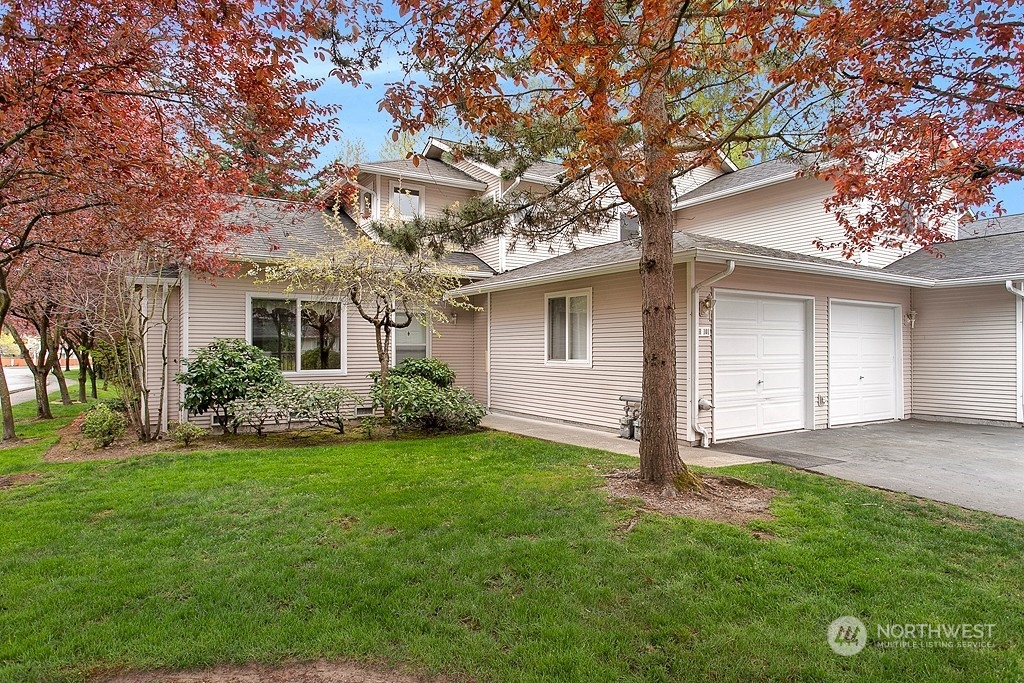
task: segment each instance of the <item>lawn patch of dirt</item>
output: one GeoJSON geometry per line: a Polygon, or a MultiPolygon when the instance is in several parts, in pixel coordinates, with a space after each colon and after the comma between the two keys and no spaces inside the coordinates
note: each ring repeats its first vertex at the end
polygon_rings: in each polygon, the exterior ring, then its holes
{"type": "Polygon", "coordinates": [[[418,677],[382,668],[372,668],[352,663],[321,660],[314,662],[288,663],[273,665],[250,664],[239,666],[219,666],[205,670],[176,672],[168,671],[135,672],[107,677],[92,678],[93,683],[425,683],[429,681],[446,681],[450,679],[418,677]]]}
{"type": "Polygon", "coordinates": [[[775,490],[727,476],[702,475],[703,489],[695,492],[681,492],[673,496],[664,496],[660,487],[653,487],[640,481],[639,470],[617,470],[604,475],[607,490],[613,497],[621,499],[640,499],[644,504],[619,532],[627,535],[638,522],[644,512],[653,512],[671,516],[687,517],[721,522],[743,526],[754,520],[769,520],[773,518],[769,510],[772,499],[779,493],[775,490]]]}
{"type": "Polygon", "coordinates": [[[172,445],[165,441],[141,442],[131,438],[123,438],[107,448],[95,448],[91,440],[82,433],[82,425],[85,419],[85,413],[78,416],[68,425],[58,430],[58,441],[48,449],[43,458],[44,461],[61,463],[120,459],[133,456],[149,454],[167,450],[172,445]]]}
{"type": "Polygon", "coordinates": [[[19,473],[0,475],[0,490],[5,490],[20,486],[27,485],[33,483],[44,475],[40,472],[19,472],[19,473]]]}

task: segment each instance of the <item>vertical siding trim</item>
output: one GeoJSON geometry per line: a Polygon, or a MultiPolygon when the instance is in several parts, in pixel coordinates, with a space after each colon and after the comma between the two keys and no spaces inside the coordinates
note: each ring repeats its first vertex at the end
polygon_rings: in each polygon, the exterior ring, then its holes
{"type": "Polygon", "coordinates": [[[491,410],[491,388],[492,384],[491,361],[491,314],[492,310],[491,301],[491,293],[487,292],[486,343],[485,360],[486,382],[486,395],[487,409],[491,410]]]}
{"type": "Polygon", "coordinates": [[[1024,423],[1024,298],[1015,293],[1016,299],[1016,354],[1017,376],[1017,422],[1024,423]]]}
{"type": "MultiPolygon", "coordinates": [[[[188,357],[189,345],[189,309],[190,273],[186,268],[182,273],[182,283],[179,292],[181,299],[179,310],[181,329],[180,333],[181,341],[179,353],[179,364],[181,371],[185,370],[184,364],[180,362],[188,357]]],[[[188,420],[187,412],[184,407],[184,385],[176,382],[179,396],[179,422],[184,422],[188,420]]]]}
{"type": "MultiPolygon", "coordinates": [[[[168,430],[169,420],[168,414],[170,386],[170,357],[165,364],[161,358],[163,369],[161,392],[161,423],[159,427],[162,434],[166,434],[168,430]]],[[[170,294],[168,285],[164,282],[161,295],[164,312],[162,316],[167,321],[162,324],[161,339],[161,352],[169,355],[170,335],[170,318],[169,313],[170,303],[169,298],[170,294]]]]}
{"type": "Polygon", "coordinates": [[[697,354],[697,338],[694,323],[697,309],[691,310],[694,293],[696,266],[696,262],[690,261],[685,264],[687,301],[687,347],[685,357],[686,379],[688,383],[687,396],[685,403],[685,427],[688,441],[692,443],[699,437],[694,429],[692,416],[695,412],[690,404],[696,399],[699,389],[696,369],[699,361],[697,354]]]}

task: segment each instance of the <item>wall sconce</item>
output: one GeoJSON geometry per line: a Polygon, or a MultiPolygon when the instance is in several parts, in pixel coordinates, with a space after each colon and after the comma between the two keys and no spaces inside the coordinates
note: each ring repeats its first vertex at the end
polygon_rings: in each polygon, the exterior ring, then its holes
{"type": "Polygon", "coordinates": [[[453,326],[457,325],[457,313],[453,313],[451,317],[451,321],[453,326]]]}
{"type": "Polygon", "coordinates": [[[700,301],[699,312],[702,317],[709,317],[714,308],[716,301],[711,294],[700,301]]]}
{"type": "Polygon", "coordinates": [[[917,314],[916,310],[910,310],[905,316],[905,324],[909,325],[913,329],[916,322],[917,314]]]}

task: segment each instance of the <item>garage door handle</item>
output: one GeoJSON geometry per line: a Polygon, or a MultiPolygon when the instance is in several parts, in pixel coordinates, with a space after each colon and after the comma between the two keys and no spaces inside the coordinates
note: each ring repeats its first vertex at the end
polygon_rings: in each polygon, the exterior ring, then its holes
{"type": "Polygon", "coordinates": [[[757,381],[757,384],[760,385],[764,384],[764,380],[762,379],[757,381]]]}
{"type": "Polygon", "coordinates": [[[866,377],[863,376],[859,376],[859,379],[862,380],[866,377]]]}

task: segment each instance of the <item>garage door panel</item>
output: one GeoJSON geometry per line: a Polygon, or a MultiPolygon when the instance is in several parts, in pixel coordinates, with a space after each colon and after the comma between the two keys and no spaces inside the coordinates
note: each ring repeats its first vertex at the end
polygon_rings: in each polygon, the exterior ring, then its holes
{"type": "Polygon", "coordinates": [[[786,329],[800,331],[805,330],[805,305],[802,301],[782,300],[770,300],[766,299],[761,301],[761,319],[767,326],[774,330],[782,330],[786,329]]]}
{"type": "Polygon", "coordinates": [[[767,401],[762,408],[763,420],[766,431],[780,431],[796,429],[800,429],[805,426],[804,407],[803,401],[797,400],[789,400],[785,401],[767,401]]]}
{"type": "Polygon", "coordinates": [[[731,299],[726,301],[717,301],[715,308],[715,319],[716,325],[725,326],[733,325],[740,326],[748,326],[756,324],[759,315],[757,303],[753,300],[731,299]]]}
{"type": "Polygon", "coordinates": [[[733,394],[740,392],[747,392],[756,387],[758,378],[756,369],[730,369],[728,370],[722,370],[717,373],[715,378],[716,386],[716,390],[722,396],[733,394]]]}
{"type": "Polygon", "coordinates": [[[786,334],[772,331],[761,335],[762,345],[761,360],[768,362],[801,362],[804,356],[803,348],[805,344],[803,331],[786,334]]]}
{"type": "Polygon", "coordinates": [[[836,425],[898,418],[897,393],[898,384],[896,346],[898,330],[896,309],[892,307],[833,302],[831,306],[829,344],[830,424],[836,425]]]}
{"type": "Polygon", "coordinates": [[[715,438],[721,439],[802,428],[806,426],[807,402],[807,333],[809,328],[806,301],[797,300],[718,295],[715,311],[714,363],[715,438]]]}
{"type": "Polygon", "coordinates": [[[777,393],[793,396],[801,396],[805,375],[805,370],[799,367],[795,368],[789,367],[776,369],[764,368],[761,372],[762,385],[761,389],[763,394],[777,393]]]}
{"type": "Polygon", "coordinates": [[[716,358],[726,363],[733,361],[743,363],[747,358],[758,355],[759,340],[756,334],[742,332],[725,335],[720,344],[716,341],[715,350],[716,358]]]}

